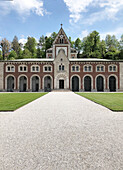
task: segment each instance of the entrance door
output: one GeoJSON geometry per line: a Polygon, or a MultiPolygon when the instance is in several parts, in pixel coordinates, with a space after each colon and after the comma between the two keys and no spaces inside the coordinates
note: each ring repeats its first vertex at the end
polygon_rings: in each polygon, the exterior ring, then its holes
{"type": "Polygon", "coordinates": [[[46,92],[50,92],[51,90],[51,77],[50,76],[46,76],[44,79],[44,91],[46,92]]]}
{"type": "Polygon", "coordinates": [[[109,79],[109,88],[111,92],[116,91],[116,78],[113,76],[112,75],[109,79]]]}
{"type": "Polygon", "coordinates": [[[77,76],[73,76],[72,79],[72,91],[77,92],[75,91],[79,91],[79,78],[77,76]]]}
{"type": "Polygon", "coordinates": [[[87,75],[84,79],[84,90],[87,91],[91,91],[91,78],[88,76],[87,75]]]}
{"type": "Polygon", "coordinates": [[[10,76],[7,78],[7,91],[9,92],[13,92],[14,90],[14,77],[10,76]]]}
{"type": "Polygon", "coordinates": [[[96,82],[97,87],[97,91],[104,91],[104,80],[102,76],[98,76],[96,82]]]}
{"type": "Polygon", "coordinates": [[[64,89],[64,80],[59,80],[59,89],[64,89]]]}

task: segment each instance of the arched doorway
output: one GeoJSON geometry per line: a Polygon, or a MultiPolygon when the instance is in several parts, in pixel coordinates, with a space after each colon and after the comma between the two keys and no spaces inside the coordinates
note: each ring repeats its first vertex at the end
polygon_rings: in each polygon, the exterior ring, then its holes
{"type": "Polygon", "coordinates": [[[79,78],[77,76],[73,76],[72,79],[72,91],[73,91],[76,92],[74,91],[79,91],[79,78]]]}
{"type": "Polygon", "coordinates": [[[90,76],[86,76],[84,79],[84,90],[87,91],[91,91],[91,77],[90,76]]]}
{"type": "Polygon", "coordinates": [[[46,76],[44,79],[44,91],[46,92],[50,92],[51,90],[51,77],[50,76],[46,76]]]}
{"type": "Polygon", "coordinates": [[[39,90],[39,77],[37,76],[33,76],[32,79],[32,92],[38,92],[39,90]]]}
{"type": "Polygon", "coordinates": [[[9,76],[7,79],[7,91],[9,92],[13,92],[14,90],[14,77],[13,76],[9,76]]]}
{"type": "Polygon", "coordinates": [[[109,81],[109,89],[112,93],[112,91],[116,91],[116,78],[114,76],[110,76],[109,81]]]}
{"type": "Polygon", "coordinates": [[[19,80],[19,91],[22,92],[26,92],[27,86],[27,78],[25,76],[21,76],[19,80]]]}
{"type": "Polygon", "coordinates": [[[104,78],[102,76],[98,76],[96,80],[96,83],[97,91],[104,91],[104,78]]]}

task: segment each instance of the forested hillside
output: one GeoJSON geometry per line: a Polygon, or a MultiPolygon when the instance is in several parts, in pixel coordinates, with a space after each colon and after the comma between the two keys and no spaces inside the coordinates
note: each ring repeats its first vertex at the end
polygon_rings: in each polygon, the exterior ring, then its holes
{"type": "MultiPolygon", "coordinates": [[[[106,35],[105,40],[101,40],[100,37],[99,32],[95,31],[94,31],[88,35],[89,36],[83,38],[83,40],[80,40],[80,38],[78,38],[74,41],[71,40],[71,37],[69,37],[69,39],[71,43],[71,47],[75,48],[78,52],[77,58],[101,58],[118,60],[123,59],[123,33],[120,40],[117,39],[115,35],[111,36],[112,35],[106,35]]],[[[53,32],[50,37],[46,37],[43,35],[39,38],[38,43],[34,37],[29,37],[27,38],[27,42],[24,44],[19,43],[17,36],[14,37],[12,42],[10,42],[5,38],[3,38],[0,42],[0,60],[10,60],[26,58],[45,58],[46,54],[46,50],[51,47],[52,47],[52,44],[57,35],[55,32],[53,32]]]]}

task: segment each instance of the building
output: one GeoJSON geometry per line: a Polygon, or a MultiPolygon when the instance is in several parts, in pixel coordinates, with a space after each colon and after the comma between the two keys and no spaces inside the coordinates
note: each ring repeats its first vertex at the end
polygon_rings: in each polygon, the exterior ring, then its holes
{"type": "Polygon", "coordinates": [[[42,91],[50,91],[53,89],[69,89],[73,91],[90,91],[94,92],[99,91],[123,91],[123,61],[117,61],[102,59],[83,59],[77,58],[77,51],[71,47],[69,40],[61,25],[61,27],[55,40],[54,40],[52,48],[48,49],[46,52],[46,59],[22,59],[10,61],[0,61],[0,91],[18,91],[22,92],[29,91],[35,92],[42,91]]]}

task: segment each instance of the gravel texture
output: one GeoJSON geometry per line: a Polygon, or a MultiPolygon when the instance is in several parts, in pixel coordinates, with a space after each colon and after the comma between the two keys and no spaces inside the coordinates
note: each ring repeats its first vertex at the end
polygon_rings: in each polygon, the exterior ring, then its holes
{"type": "Polygon", "coordinates": [[[52,92],[34,101],[19,109],[14,112],[0,113],[0,170],[123,170],[123,112],[113,112],[104,107],[90,101],[82,97],[71,92],[52,92]]]}

